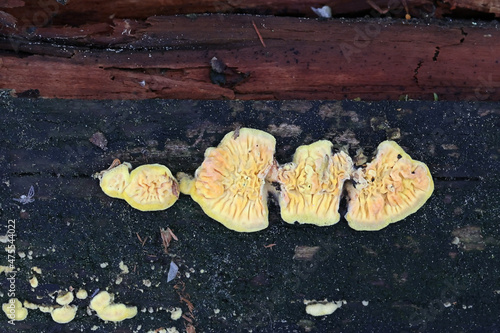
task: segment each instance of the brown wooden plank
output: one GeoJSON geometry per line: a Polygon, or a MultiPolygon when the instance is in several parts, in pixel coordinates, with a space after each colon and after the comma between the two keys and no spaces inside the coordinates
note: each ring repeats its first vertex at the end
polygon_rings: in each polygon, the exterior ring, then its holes
{"type": "Polygon", "coordinates": [[[0,89],[15,89],[17,93],[36,88],[43,97],[115,99],[174,98],[211,99],[328,99],[359,98],[369,100],[398,99],[401,95],[416,99],[434,99],[434,92],[442,100],[500,100],[500,36],[488,26],[462,22],[439,25],[380,20],[318,20],[294,18],[207,15],[194,18],[182,16],[149,18],[145,23],[116,20],[114,26],[106,29],[103,25],[88,26],[82,31],[52,27],[37,29],[37,35],[28,39],[4,39],[1,45],[2,53],[0,72],[0,89]],[[211,74],[210,61],[215,56],[228,67],[216,80],[211,74]],[[262,45],[253,26],[254,21],[266,45],[262,45]]]}
{"type": "MultiPolygon", "coordinates": [[[[500,8],[496,0],[467,0],[435,2],[427,0],[374,0],[370,1],[362,0],[341,0],[333,2],[320,2],[309,0],[302,1],[292,0],[266,1],[262,0],[246,1],[206,0],[195,1],[167,0],[160,2],[149,0],[142,1],[120,0],[112,2],[101,0],[65,1],[48,0],[38,1],[25,1],[11,0],[3,1],[0,5],[6,15],[10,15],[15,20],[17,27],[23,29],[33,26],[39,27],[48,24],[78,26],[91,22],[111,22],[112,18],[122,18],[142,20],[155,15],[168,15],[204,13],[241,13],[265,15],[316,17],[310,7],[317,8],[326,5],[330,6],[334,16],[362,16],[368,14],[374,17],[382,16],[403,17],[407,14],[417,18],[440,17],[444,15],[463,15],[464,9],[471,18],[489,14],[499,17],[500,8]]],[[[4,23],[11,21],[5,19],[4,23]]]]}

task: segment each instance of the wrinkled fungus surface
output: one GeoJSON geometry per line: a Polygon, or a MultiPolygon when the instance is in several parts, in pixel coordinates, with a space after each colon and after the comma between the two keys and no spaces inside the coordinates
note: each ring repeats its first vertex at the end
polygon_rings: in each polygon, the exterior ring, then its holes
{"type": "Polygon", "coordinates": [[[190,195],[202,208],[207,215],[221,223],[230,229],[241,232],[251,232],[265,229],[268,225],[267,191],[265,189],[265,179],[274,162],[275,140],[273,136],[263,131],[246,128],[242,128],[236,131],[227,134],[216,148],[208,148],[205,153],[205,159],[201,166],[196,171],[194,179],[184,174],[178,174],[181,192],[190,195]]]}
{"type": "Polygon", "coordinates": [[[121,165],[119,160],[115,160],[112,164],[109,169],[101,172],[98,176],[100,180],[100,186],[104,193],[111,197],[116,198],[122,198],[123,193],[124,189],[128,186],[130,177],[129,170],[132,168],[130,164],[126,162],[121,165]]]}
{"type": "Polygon", "coordinates": [[[174,204],[177,200],[179,195],[179,186],[176,179],[173,176],[171,172],[166,166],[158,164],[150,164],[138,167],[130,173],[130,182],[123,192],[123,198],[133,207],[142,211],[148,211],[163,210],[168,208],[174,204]]]}
{"type": "Polygon", "coordinates": [[[349,199],[348,211],[345,217],[351,227],[356,230],[379,230],[390,224],[398,221],[417,211],[432,194],[434,187],[433,180],[428,168],[424,163],[412,160],[397,143],[390,141],[384,141],[378,147],[375,159],[363,168],[358,169],[353,173],[352,178],[355,183],[346,185],[349,199]]]}
{"type": "Polygon", "coordinates": [[[279,197],[282,219],[289,223],[299,222],[325,226],[337,223],[341,219],[338,210],[344,182],[349,177],[353,166],[351,158],[343,151],[332,156],[332,142],[322,140],[311,144],[298,147],[294,155],[293,162],[281,166],[278,171],[278,181],[282,187],[279,197]]]}

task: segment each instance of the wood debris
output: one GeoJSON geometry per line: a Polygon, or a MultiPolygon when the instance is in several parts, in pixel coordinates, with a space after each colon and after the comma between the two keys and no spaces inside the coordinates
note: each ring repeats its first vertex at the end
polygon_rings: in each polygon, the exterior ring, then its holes
{"type": "Polygon", "coordinates": [[[160,228],[160,230],[162,242],[163,247],[166,254],[168,253],[168,248],[172,239],[178,241],[178,239],[171,229],[167,227],[167,229],[160,228]]]}

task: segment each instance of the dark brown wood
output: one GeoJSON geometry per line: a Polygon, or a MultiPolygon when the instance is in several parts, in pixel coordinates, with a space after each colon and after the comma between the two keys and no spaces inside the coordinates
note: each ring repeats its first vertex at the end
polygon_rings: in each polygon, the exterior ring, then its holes
{"type": "Polygon", "coordinates": [[[241,13],[267,15],[316,17],[311,7],[331,6],[332,16],[357,16],[369,14],[375,17],[382,15],[394,17],[403,17],[407,14],[417,18],[440,17],[444,15],[454,15],[464,10],[469,10],[471,18],[482,13],[498,17],[500,13],[500,7],[497,0],[453,0],[438,2],[427,0],[345,0],[321,2],[310,0],[284,0],[272,1],[258,0],[250,1],[204,0],[196,1],[168,0],[160,2],[152,0],[137,1],[131,0],[108,1],[104,0],[85,0],[81,1],[51,0],[30,1],[8,0],[0,3],[0,9],[14,18],[18,27],[43,26],[49,24],[78,26],[91,22],[111,22],[113,18],[124,18],[142,20],[155,15],[167,15],[205,13],[241,13]]]}
{"type": "Polygon", "coordinates": [[[373,19],[365,20],[329,20],[231,15],[204,15],[193,17],[179,16],[153,17],[143,22],[115,19],[111,25],[101,23],[72,28],[52,26],[37,29],[32,36],[4,38],[1,43],[0,89],[13,89],[18,93],[37,91],[41,97],[111,99],[177,98],[186,99],[360,99],[369,100],[397,99],[401,97],[416,99],[434,99],[435,94],[439,99],[454,100],[500,100],[500,36],[493,27],[471,23],[430,24],[373,19]],[[214,56],[227,66],[223,73],[213,73],[210,63],[214,56]],[[252,24],[254,22],[265,43],[265,48],[252,24]]]}

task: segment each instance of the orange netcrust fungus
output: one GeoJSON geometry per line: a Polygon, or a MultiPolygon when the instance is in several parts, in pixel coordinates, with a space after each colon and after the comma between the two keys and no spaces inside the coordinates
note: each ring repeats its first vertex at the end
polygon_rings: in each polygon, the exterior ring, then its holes
{"type": "Polygon", "coordinates": [[[428,168],[424,163],[412,160],[410,156],[396,143],[392,141],[384,141],[378,146],[376,156],[373,161],[367,164],[365,168],[357,169],[351,176],[356,185],[350,184],[346,186],[348,194],[348,210],[345,217],[350,227],[356,230],[379,230],[390,224],[398,221],[417,211],[432,194],[434,187],[433,180],[428,168]]]}
{"type": "Polygon", "coordinates": [[[293,162],[279,167],[277,179],[281,186],[279,201],[282,219],[286,222],[291,223],[297,222],[324,226],[333,225],[341,219],[338,210],[344,182],[349,179],[353,166],[352,160],[346,153],[342,152],[332,155],[332,143],[326,140],[322,140],[311,144],[298,147],[294,155],[293,162]]]}
{"type": "Polygon", "coordinates": [[[194,178],[182,173],[177,174],[180,182],[180,191],[185,194],[189,194],[202,208],[207,215],[230,229],[241,232],[252,232],[264,229],[268,226],[267,192],[265,188],[265,179],[274,163],[275,139],[272,135],[262,131],[248,128],[243,128],[226,134],[220,143],[216,148],[208,148],[205,153],[205,159],[201,166],[197,169],[194,178]]]}
{"type": "Polygon", "coordinates": [[[130,173],[130,178],[128,186],[123,190],[122,198],[126,200],[128,204],[137,209],[143,211],[148,211],[165,210],[174,204],[177,200],[179,196],[179,186],[177,181],[173,176],[171,172],[166,166],[158,164],[150,164],[139,166],[130,173]]]}
{"type": "Polygon", "coordinates": [[[122,165],[119,160],[115,159],[109,168],[97,174],[97,177],[100,181],[100,186],[104,193],[111,197],[116,198],[122,198],[123,190],[128,186],[129,182],[129,172],[132,168],[130,163],[124,162],[122,165]]]}

